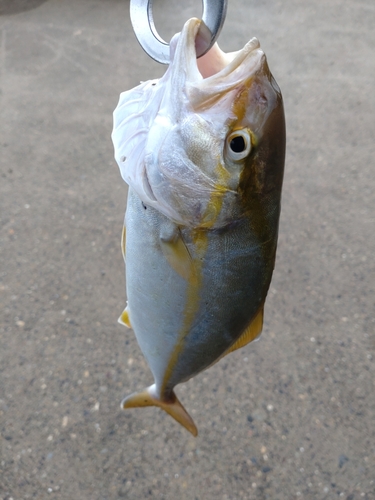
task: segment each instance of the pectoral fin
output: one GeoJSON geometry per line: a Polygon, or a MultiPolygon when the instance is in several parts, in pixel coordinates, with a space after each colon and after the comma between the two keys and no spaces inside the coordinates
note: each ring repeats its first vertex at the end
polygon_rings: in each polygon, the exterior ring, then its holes
{"type": "Polygon", "coordinates": [[[170,266],[181,276],[187,281],[193,285],[196,281],[196,274],[193,260],[183,239],[180,231],[178,227],[176,227],[174,232],[167,234],[165,230],[161,236],[160,241],[161,248],[164,255],[170,266]]]}
{"type": "Polygon", "coordinates": [[[166,401],[160,400],[156,395],[152,394],[154,386],[152,386],[142,392],[133,394],[129,396],[122,401],[121,406],[124,409],[129,408],[155,406],[162,409],[171,416],[179,423],[189,431],[192,435],[196,437],[198,433],[198,431],[192,419],[178,399],[174,392],[172,390],[171,397],[166,401]]]}
{"type": "Polygon", "coordinates": [[[257,339],[262,332],[264,308],[262,307],[258,313],[250,324],[241,336],[224,354],[224,356],[238,349],[243,347],[249,343],[257,339]]]}

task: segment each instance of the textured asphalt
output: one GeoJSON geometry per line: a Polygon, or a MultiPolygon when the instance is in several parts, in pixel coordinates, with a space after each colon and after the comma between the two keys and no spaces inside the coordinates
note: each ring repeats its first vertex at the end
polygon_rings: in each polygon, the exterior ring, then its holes
{"type": "MultiPolygon", "coordinates": [[[[165,68],[151,61],[136,42],[129,20],[128,0],[0,0],[0,8],[0,424],[0,500],[36,499],[91,500],[119,499],[256,500],[375,499],[375,143],[375,5],[373,1],[229,0],[227,17],[219,42],[224,51],[236,50],[257,35],[284,95],[288,133],[286,167],[277,264],[265,310],[265,328],[260,340],[233,354],[177,389],[178,396],[191,413],[200,431],[196,440],[158,408],[120,411],[122,397],[151,383],[151,376],[133,335],[116,322],[126,302],[120,240],[127,191],[114,160],[111,140],[112,116],[120,92],[162,74],[165,68]]],[[[199,0],[155,0],[155,23],[164,38],[172,36],[189,17],[202,15],[199,0]]]]}

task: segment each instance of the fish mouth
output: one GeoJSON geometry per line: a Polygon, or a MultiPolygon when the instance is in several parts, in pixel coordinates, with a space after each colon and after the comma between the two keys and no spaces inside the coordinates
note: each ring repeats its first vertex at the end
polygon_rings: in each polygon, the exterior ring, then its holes
{"type": "Polygon", "coordinates": [[[184,73],[186,77],[185,84],[193,86],[202,91],[214,94],[228,91],[244,82],[259,69],[262,59],[265,57],[257,38],[253,38],[239,51],[228,53],[223,52],[216,42],[206,54],[197,59],[197,48],[208,43],[207,27],[198,18],[192,18],[186,22],[180,34],[174,36],[171,42],[171,51],[172,65],[176,73],[184,73]]]}

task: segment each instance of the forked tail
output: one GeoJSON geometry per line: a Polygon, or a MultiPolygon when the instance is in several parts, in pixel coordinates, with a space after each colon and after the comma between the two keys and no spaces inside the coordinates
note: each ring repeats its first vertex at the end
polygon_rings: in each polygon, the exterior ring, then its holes
{"type": "Polygon", "coordinates": [[[192,419],[178,399],[173,390],[168,400],[164,401],[158,398],[153,392],[154,385],[139,393],[133,393],[122,401],[121,406],[124,409],[129,408],[153,406],[159,407],[171,416],[179,423],[189,431],[192,435],[196,437],[198,433],[198,431],[192,419]]]}

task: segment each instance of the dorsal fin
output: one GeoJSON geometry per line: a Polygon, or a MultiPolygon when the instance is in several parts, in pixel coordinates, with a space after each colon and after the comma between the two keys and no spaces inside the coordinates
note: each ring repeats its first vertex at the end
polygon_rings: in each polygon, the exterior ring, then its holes
{"type": "Polygon", "coordinates": [[[257,338],[261,334],[263,325],[263,319],[264,307],[263,305],[253,320],[240,337],[224,354],[222,357],[234,351],[243,347],[257,338]]]}

